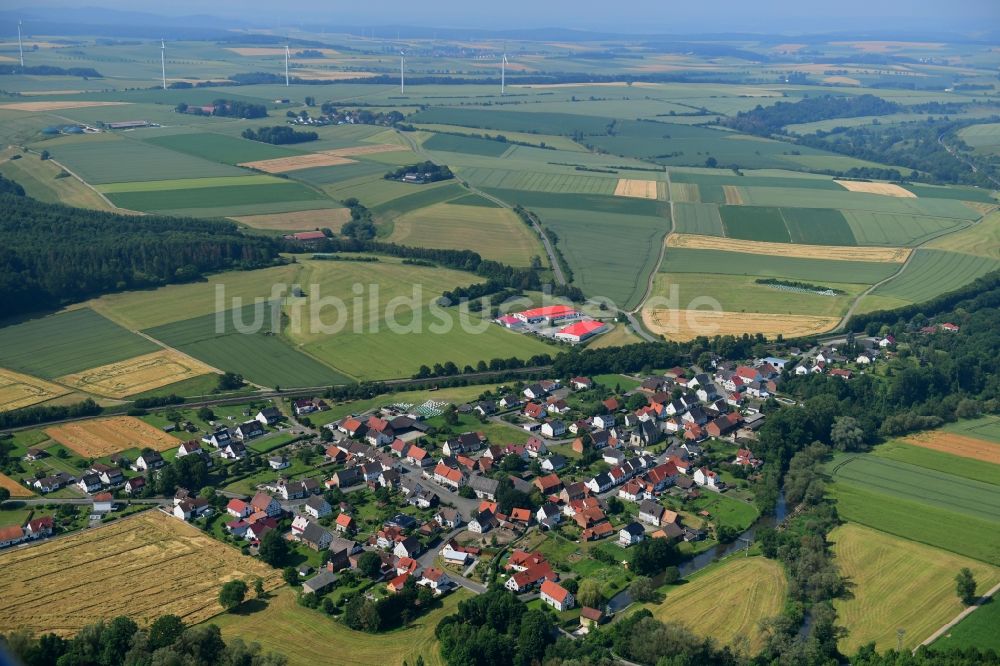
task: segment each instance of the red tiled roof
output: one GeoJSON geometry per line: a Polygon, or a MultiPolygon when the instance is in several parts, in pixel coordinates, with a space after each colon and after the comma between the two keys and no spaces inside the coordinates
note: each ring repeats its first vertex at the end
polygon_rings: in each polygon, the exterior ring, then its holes
{"type": "Polygon", "coordinates": [[[519,313],[527,318],[550,317],[572,314],[576,312],[574,308],[564,305],[551,305],[527,310],[519,313]]]}
{"type": "Polygon", "coordinates": [[[542,583],[540,590],[542,594],[551,598],[560,604],[564,603],[570,592],[557,583],[547,580],[542,583]]]}
{"type": "Polygon", "coordinates": [[[0,541],[9,541],[23,537],[23,531],[20,525],[10,525],[12,526],[0,527],[0,541]]]}
{"type": "Polygon", "coordinates": [[[94,496],[94,501],[109,501],[113,500],[113,494],[106,492],[102,492],[104,493],[99,493],[94,496]]]}
{"type": "Polygon", "coordinates": [[[586,320],[573,323],[559,330],[559,334],[567,335],[582,336],[592,333],[605,325],[601,322],[592,320],[586,320]]]}

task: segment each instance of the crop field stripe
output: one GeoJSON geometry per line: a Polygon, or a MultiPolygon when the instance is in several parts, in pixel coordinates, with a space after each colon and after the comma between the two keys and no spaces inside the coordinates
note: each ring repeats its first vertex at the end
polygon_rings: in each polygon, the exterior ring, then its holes
{"type": "Polygon", "coordinates": [[[154,211],[204,207],[224,209],[230,206],[244,206],[248,204],[294,202],[316,200],[326,200],[324,196],[312,189],[298,183],[285,181],[281,183],[260,187],[251,184],[208,187],[190,190],[167,190],[122,192],[108,195],[115,205],[133,210],[154,211]]]}
{"type": "Polygon", "coordinates": [[[900,298],[914,303],[921,302],[958,288],[1000,267],[1000,261],[986,257],[980,257],[954,252],[919,248],[905,269],[896,277],[874,290],[873,294],[900,298]]]}
{"type": "Polygon", "coordinates": [[[715,204],[708,204],[681,202],[675,202],[673,208],[676,217],[675,222],[675,227],[678,233],[707,235],[721,237],[725,235],[722,221],[718,208],[715,204]]]}
{"type": "Polygon", "coordinates": [[[773,207],[747,206],[733,206],[725,205],[720,207],[720,212],[727,237],[737,238],[746,240],[776,242],[792,242],[779,208],[773,207]]]}
{"type": "Polygon", "coordinates": [[[46,379],[52,379],[62,375],[156,351],[161,348],[146,339],[131,332],[88,308],[82,308],[0,328],[0,366],[46,379]]]}
{"type": "MultiPolygon", "coordinates": [[[[912,251],[907,248],[889,248],[846,246],[836,246],[778,243],[773,243],[716,237],[705,235],[678,232],[671,235],[668,241],[668,247],[734,252],[749,254],[757,254],[778,257],[795,257],[826,260],[903,263],[912,251]]],[[[681,204],[675,204],[675,211],[681,204]]]]}
{"type": "Polygon", "coordinates": [[[853,482],[838,482],[831,485],[830,494],[836,501],[837,510],[841,518],[916,542],[925,544],[963,555],[995,565],[1000,565],[1000,532],[995,521],[986,520],[949,510],[936,505],[880,492],[877,487],[868,484],[860,485],[853,482]],[[928,529],[929,525],[947,526],[941,529],[928,529]]]}
{"type": "Polygon", "coordinates": [[[185,190],[231,186],[270,185],[287,183],[286,180],[265,175],[247,175],[243,176],[236,176],[205,178],[178,179],[159,181],[138,181],[97,185],[95,189],[105,194],[175,190],[185,190]]]}
{"type": "Polygon", "coordinates": [[[785,256],[773,256],[725,251],[668,247],[664,260],[660,268],[661,272],[680,272],[703,273],[707,270],[721,274],[784,278],[808,281],[862,284],[874,284],[890,276],[900,268],[898,263],[867,261],[844,261],[785,256]]]}
{"type": "Polygon", "coordinates": [[[857,242],[849,224],[840,211],[831,209],[813,208],[781,208],[780,211],[793,243],[833,246],[856,246],[857,242]]]}
{"type": "Polygon", "coordinates": [[[945,509],[962,513],[973,517],[1000,522],[1000,486],[972,480],[951,474],[902,462],[867,455],[855,457],[837,465],[834,472],[834,479],[874,486],[881,492],[916,501],[932,503],[945,509]]]}
{"type": "MultiPolygon", "coordinates": [[[[144,137],[143,141],[160,147],[212,161],[234,165],[239,163],[298,155],[309,151],[296,148],[281,146],[210,132],[194,133],[144,137]]],[[[266,124],[266,120],[260,119],[261,124],[266,124]]]]}

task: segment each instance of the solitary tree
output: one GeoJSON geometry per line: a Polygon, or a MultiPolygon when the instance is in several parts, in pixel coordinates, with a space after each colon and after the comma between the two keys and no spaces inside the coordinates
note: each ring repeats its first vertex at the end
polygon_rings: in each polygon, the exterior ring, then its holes
{"type": "Polygon", "coordinates": [[[241,580],[233,580],[224,584],[219,593],[219,603],[227,610],[232,610],[240,605],[244,601],[247,591],[247,586],[245,582],[241,580]]]}
{"type": "Polygon", "coordinates": [[[854,451],[859,450],[863,447],[865,435],[856,418],[849,416],[835,417],[830,434],[831,441],[837,450],[846,451],[854,451]]]}
{"type": "Polygon", "coordinates": [[[288,547],[287,543],[275,529],[267,533],[261,541],[258,552],[262,560],[274,567],[279,567],[285,560],[288,554],[288,547]]]}
{"type": "Polygon", "coordinates": [[[381,559],[377,553],[368,550],[359,557],[357,567],[359,571],[370,578],[375,578],[378,574],[381,568],[381,559]]]}
{"type": "Polygon", "coordinates": [[[958,596],[965,605],[971,605],[975,603],[977,597],[976,596],[977,583],[970,569],[963,567],[956,576],[956,591],[958,596]]]}
{"type": "Polygon", "coordinates": [[[259,599],[263,598],[265,595],[265,591],[263,579],[259,577],[257,577],[254,582],[254,587],[255,597],[259,599]]]}
{"type": "Polygon", "coordinates": [[[598,608],[603,604],[604,599],[598,582],[592,579],[584,579],[579,585],[578,591],[576,597],[581,605],[598,608]]]}

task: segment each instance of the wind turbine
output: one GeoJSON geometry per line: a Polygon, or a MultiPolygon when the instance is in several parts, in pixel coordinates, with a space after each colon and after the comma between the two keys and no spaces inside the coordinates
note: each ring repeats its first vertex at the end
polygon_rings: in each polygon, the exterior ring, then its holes
{"type": "Polygon", "coordinates": [[[18,40],[20,60],[20,65],[23,71],[24,66],[24,62],[23,49],[21,35],[21,19],[18,22],[18,40]]]}
{"type": "Polygon", "coordinates": [[[400,89],[401,95],[405,94],[404,68],[405,58],[405,50],[400,50],[400,89]]]}
{"type": "Polygon", "coordinates": [[[286,87],[290,86],[289,85],[289,63],[290,53],[289,46],[286,42],[285,51],[285,71],[286,87]]]}
{"type": "Polygon", "coordinates": [[[504,95],[505,89],[505,68],[508,63],[506,53],[506,46],[504,43],[504,48],[502,57],[501,68],[501,96],[504,95]]]}
{"type": "Polygon", "coordinates": [[[163,39],[161,39],[161,67],[162,87],[165,91],[167,88],[165,73],[165,43],[163,39]]]}

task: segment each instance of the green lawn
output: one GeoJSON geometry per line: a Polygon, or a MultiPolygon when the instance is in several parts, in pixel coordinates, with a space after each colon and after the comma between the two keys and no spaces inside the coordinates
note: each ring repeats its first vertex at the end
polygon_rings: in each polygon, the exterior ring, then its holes
{"type": "Polygon", "coordinates": [[[435,134],[422,143],[426,150],[464,153],[494,157],[498,157],[509,149],[510,145],[504,142],[468,136],[460,136],[448,134],[435,134]]]}
{"type": "Polygon", "coordinates": [[[158,346],[142,337],[134,334],[88,308],[74,310],[29,320],[0,329],[0,366],[49,379],[160,350],[158,346]]]}

